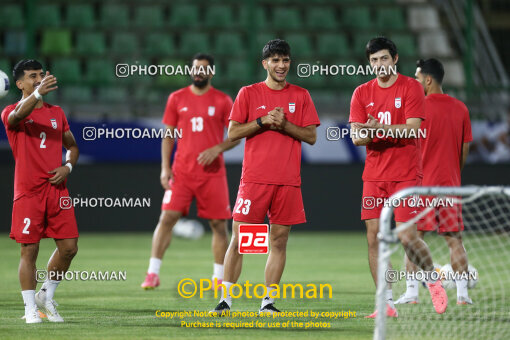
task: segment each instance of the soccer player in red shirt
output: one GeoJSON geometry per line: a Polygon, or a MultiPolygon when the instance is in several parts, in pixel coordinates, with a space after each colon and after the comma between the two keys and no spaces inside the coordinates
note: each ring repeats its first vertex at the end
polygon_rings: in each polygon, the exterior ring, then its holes
{"type": "Polygon", "coordinates": [[[25,323],[42,323],[38,310],[46,314],[50,322],[64,322],[63,318],[57,312],[53,298],[56,289],[77,251],[78,232],[73,206],[61,207],[61,200],[68,200],[69,194],[65,184],[68,176],[77,162],[79,151],[63,110],[58,106],[51,105],[43,102],[43,96],[57,89],[57,79],[48,72],[44,73],[42,65],[36,60],[20,60],[13,69],[13,77],[22,94],[22,99],[17,103],[7,106],[2,112],[1,116],[13,154],[15,161],[14,197],[10,237],[21,244],[21,258],[19,268],[19,277],[25,308],[25,323]],[[54,238],[57,247],[48,263],[48,277],[37,294],[35,293],[36,285],[36,262],[41,238],[54,238]],[[62,147],[67,148],[66,163],[62,166],[62,147]]]}
{"type": "MultiPolygon", "coordinates": [[[[366,145],[367,153],[363,175],[363,191],[361,219],[365,221],[367,232],[369,263],[373,279],[377,283],[378,240],[379,218],[383,205],[376,206],[374,203],[381,199],[386,199],[395,193],[405,188],[420,185],[422,174],[419,140],[415,138],[392,138],[390,132],[394,137],[397,132],[411,137],[416,136],[421,123],[425,118],[423,89],[416,80],[394,72],[398,59],[397,48],[390,39],[379,37],[370,40],[366,47],[366,56],[372,67],[376,68],[376,78],[357,87],[352,96],[349,121],[353,132],[353,143],[358,146],[366,145]],[[381,135],[365,136],[360,133],[367,129],[376,129],[385,133],[381,135]]],[[[434,268],[429,248],[423,240],[418,237],[415,224],[399,233],[399,237],[406,253],[413,262],[430,274],[434,268]]],[[[428,285],[434,306],[438,313],[443,313],[447,306],[447,296],[441,283],[430,278],[428,285]]],[[[417,212],[414,208],[403,204],[395,208],[395,223],[399,225],[413,218],[417,212]]],[[[397,312],[393,304],[391,285],[388,283],[387,298],[387,316],[397,317],[397,312]]],[[[375,317],[376,312],[367,317],[375,317]]]]}
{"type": "MultiPolygon", "coordinates": [[[[426,130],[426,138],[422,139],[421,144],[423,167],[423,186],[461,186],[461,171],[464,166],[469,150],[469,143],[472,139],[470,119],[468,110],[464,103],[443,93],[441,84],[444,76],[444,69],[439,60],[433,59],[419,60],[417,64],[416,78],[424,88],[425,94],[425,111],[427,119],[422,124],[422,128],[426,130]]],[[[454,272],[465,275],[456,280],[457,294],[457,304],[472,304],[467,288],[468,259],[462,240],[462,233],[464,229],[461,206],[457,204],[452,207],[436,207],[425,216],[423,220],[418,222],[418,235],[423,239],[425,232],[437,230],[445,239],[450,250],[451,264],[454,272]]],[[[418,303],[418,281],[408,279],[406,292],[394,303],[418,303]]],[[[417,272],[416,266],[406,258],[407,272],[417,272]]]]}
{"type": "Polygon", "coordinates": [[[241,88],[232,108],[228,132],[229,140],[237,140],[246,137],[245,152],[241,179],[233,215],[233,235],[225,259],[225,271],[222,298],[211,314],[222,315],[230,309],[233,299],[228,293],[230,288],[240,277],[243,256],[239,252],[239,224],[262,224],[267,213],[271,225],[269,238],[271,246],[265,270],[265,284],[268,292],[262,303],[259,313],[270,313],[277,312],[271,292],[274,288],[270,285],[279,284],[285,265],[287,240],[292,225],[306,222],[300,186],[301,141],[313,145],[316,140],[316,128],[320,123],[312,100],[307,90],[287,82],[286,78],[290,65],[290,47],[288,43],[279,39],[268,41],[262,52],[262,65],[267,71],[267,77],[265,81],[241,88]]]}
{"type": "Polygon", "coordinates": [[[159,222],[153,234],[151,256],[148,271],[145,279],[141,286],[145,289],[153,289],[160,285],[159,272],[163,256],[171,241],[172,229],[181,216],[187,216],[192,199],[196,197],[199,217],[207,219],[212,230],[212,249],[214,257],[213,279],[220,283],[223,278],[223,263],[228,244],[226,219],[231,218],[229,197],[225,166],[222,153],[238,145],[239,141],[231,142],[223,139],[225,129],[228,125],[228,118],[232,105],[232,100],[228,95],[211,86],[212,72],[208,72],[214,65],[213,57],[206,54],[197,54],[192,58],[195,74],[191,75],[192,84],[170,94],[166,105],[163,121],[167,129],[173,132],[175,128],[182,131],[182,138],[178,141],[174,162],[170,165],[171,156],[174,145],[174,138],[164,138],[162,142],[161,184],[165,190],[159,222]]]}

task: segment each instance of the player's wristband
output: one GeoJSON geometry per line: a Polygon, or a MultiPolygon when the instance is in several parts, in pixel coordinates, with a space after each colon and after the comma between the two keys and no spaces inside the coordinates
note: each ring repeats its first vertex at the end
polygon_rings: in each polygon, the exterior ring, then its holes
{"type": "Polygon", "coordinates": [[[71,174],[73,167],[71,163],[66,163],[65,166],[69,168],[71,174]]]}
{"type": "Polygon", "coordinates": [[[257,124],[262,128],[264,127],[263,123],[262,122],[261,117],[260,117],[256,119],[257,124]]]}
{"type": "Polygon", "coordinates": [[[41,100],[42,98],[42,96],[39,92],[37,88],[33,93],[35,97],[37,100],[41,100]]]}

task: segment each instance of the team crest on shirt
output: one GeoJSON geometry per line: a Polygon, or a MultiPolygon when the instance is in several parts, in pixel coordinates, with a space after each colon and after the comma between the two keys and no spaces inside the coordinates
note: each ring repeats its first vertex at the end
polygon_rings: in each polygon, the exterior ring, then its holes
{"type": "Polygon", "coordinates": [[[57,129],[57,123],[56,119],[50,119],[52,127],[55,129],[57,129]]]}
{"type": "Polygon", "coordinates": [[[213,106],[209,106],[208,109],[208,115],[210,116],[214,116],[215,112],[215,107],[213,106]]]}
{"type": "Polygon", "coordinates": [[[294,113],[295,111],[295,103],[289,103],[289,111],[290,113],[294,113]]]}
{"type": "Polygon", "coordinates": [[[395,107],[397,108],[401,108],[401,97],[397,97],[399,98],[395,98],[395,107]]]}

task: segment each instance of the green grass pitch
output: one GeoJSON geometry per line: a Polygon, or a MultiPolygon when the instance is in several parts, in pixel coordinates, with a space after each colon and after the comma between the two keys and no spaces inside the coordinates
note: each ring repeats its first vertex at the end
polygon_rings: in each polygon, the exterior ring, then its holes
{"type": "MultiPolygon", "coordinates": [[[[155,318],[155,311],[211,310],[218,301],[211,292],[206,292],[203,299],[197,297],[185,299],[177,294],[177,284],[182,278],[209,279],[212,273],[212,254],[210,248],[210,234],[196,241],[175,238],[165,256],[161,270],[161,286],[153,291],[145,291],[139,288],[147,270],[151,239],[151,234],[91,234],[83,233],[79,240],[79,250],[70,270],[127,271],[127,280],[103,282],[93,281],[64,281],[57,290],[55,299],[59,304],[58,310],[65,320],[65,324],[55,324],[45,321],[41,324],[27,325],[20,319],[24,312],[17,274],[20,246],[6,236],[0,239],[0,246],[3,260],[2,273],[3,281],[0,293],[0,339],[38,339],[42,338],[61,339],[110,339],[209,338],[250,339],[265,338],[269,335],[284,338],[298,339],[308,337],[330,339],[341,337],[345,339],[370,339],[372,335],[373,321],[358,316],[372,313],[374,298],[374,286],[368,270],[366,255],[366,242],[362,233],[306,233],[292,232],[289,241],[286,268],[281,283],[319,284],[328,282],[333,288],[333,299],[282,299],[277,302],[277,307],[284,311],[357,311],[357,318],[332,320],[319,319],[330,322],[331,328],[301,329],[259,329],[255,328],[235,329],[216,328],[210,329],[181,327],[181,320],[155,318]]],[[[247,281],[255,284],[264,282],[264,269],[267,255],[245,255],[240,283],[247,281]]],[[[44,268],[54,248],[54,240],[46,239],[41,242],[37,268],[44,268]]],[[[234,301],[233,311],[257,311],[260,306],[260,299],[242,298],[234,301]]],[[[289,318],[275,319],[265,318],[264,322],[292,321],[307,322],[312,318],[289,318]]],[[[261,318],[235,319],[221,318],[219,322],[263,320],[261,318]]],[[[209,322],[218,319],[191,317],[183,320],[209,322]]]]}
{"type": "MultiPolygon", "coordinates": [[[[186,300],[177,294],[177,283],[184,278],[191,278],[197,281],[202,278],[209,279],[212,273],[212,255],[210,249],[210,233],[196,241],[175,238],[165,256],[161,270],[161,286],[152,292],[140,289],[148,264],[151,234],[82,234],[79,241],[79,251],[70,270],[109,271],[127,271],[127,281],[77,281],[63,282],[56,291],[55,299],[59,304],[59,311],[65,320],[65,324],[56,324],[45,321],[41,324],[26,325],[22,319],[23,305],[17,275],[20,247],[6,235],[0,239],[0,246],[2,258],[2,288],[0,292],[0,339],[156,339],[163,338],[238,339],[266,339],[270,336],[281,339],[372,339],[374,321],[363,317],[373,311],[375,289],[368,268],[366,239],[364,233],[308,233],[292,232],[288,244],[286,268],[281,283],[322,284],[329,283],[333,288],[333,299],[279,299],[276,306],[283,311],[355,311],[357,318],[331,319],[321,318],[316,321],[330,322],[330,327],[309,329],[297,328],[267,328],[268,323],[292,321],[307,323],[312,318],[250,318],[244,319],[197,317],[185,317],[184,322],[246,322],[257,321],[267,322],[264,328],[181,328],[181,319],[164,319],[155,317],[156,310],[172,312],[179,311],[207,311],[213,308],[218,300],[211,292],[206,292],[204,298],[194,297],[186,300]]],[[[240,284],[248,280],[253,284],[263,283],[263,275],[267,255],[245,255],[240,284]]],[[[241,298],[234,301],[233,311],[257,311],[260,305],[260,299],[241,298]]],[[[54,247],[54,240],[42,240],[37,267],[43,269],[54,247]]],[[[434,314],[425,289],[421,289],[422,313],[434,314]]],[[[402,291],[402,283],[394,293],[396,299],[402,291]]],[[[401,261],[401,253],[396,253],[393,262],[401,261]]],[[[449,291],[450,301],[454,301],[455,291],[449,291]]],[[[399,308],[404,315],[410,306],[399,308]]]]}

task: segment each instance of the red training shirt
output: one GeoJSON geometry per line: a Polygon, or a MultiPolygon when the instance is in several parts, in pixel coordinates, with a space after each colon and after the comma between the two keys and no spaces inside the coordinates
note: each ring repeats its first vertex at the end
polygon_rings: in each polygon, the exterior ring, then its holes
{"type": "MultiPolygon", "coordinates": [[[[246,138],[245,150],[243,163],[242,178],[243,182],[297,186],[301,185],[300,169],[301,163],[301,141],[277,130],[264,129],[246,138]]],[[[290,122],[301,127],[320,124],[316,110],[310,95],[306,89],[288,83],[282,90],[271,90],[263,81],[255,84],[241,88],[233,106],[229,119],[241,123],[247,123],[265,115],[276,107],[283,107],[286,119],[290,122]]]]}
{"type": "Polygon", "coordinates": [[[13,154],[15,162],[14,201],[25,195],[42,190],[47,185],[51,185],[48,180],[55,175],[48,172],[62,166],[62,150],[63,146],[62,141],[63,133],[70,129],[64,113],[61,107],[43,103],[43,108],[35,108],[32,113],[21,121],[14,127],[10,127],[8,123],[8,116],[16,107],[17,103],[5,107],[2,112],[1,116],[13,154]]]}
{"type": "Polygon", "coordinates": [[[423,186],[461,186],[460,165],[463,144],[472,141],[472,134],[469,113],[465,104],[458,100],[445,94],[431,94],[425,97],[425,109],[427,120],[422,124],[422,128],[426,129],[426,137],[421,140],[423,167],[423,186]]]}
{"type": "Polygon", "coordinates": [[[177,141],[177,148],[175,157],[172,167],[172,171],[177,174],[204,177],[226,175],[222,153],[209,165],[205,166],[200,165],[197,160],[200,153],[207,149],[223,142],[225,128],[228,124],[228,118],[232,105],[232,99],[226,94],[212,87],[204,95],[197,95],[193,93],[190,85],[170,94],[166,106],[162,122],[166,125],[172,126],[182,130],[182,138],[177,141]]]}
{"type": "MultiPolygon", "coordinates": [[[[357,87],[353,94],[351,101],[349,122],[367,123],[369,114],[378,119],[382,124],[389,125],[405,124],[408,118],[418,118],[425,119],[424,104],[424,91],[422,85],[413,78],[398,74],[398,78],[393,85],[387,88],[383,88],[378,85],[377,79],[372,80],[357,87]]],[[[401,139],[392,138],[380,139],[376,138],[366,146],[367,154],[362,179],[366,181],[405,181],[412,180],[422,176],[420,141],[415,138],[401,139]]]]}

